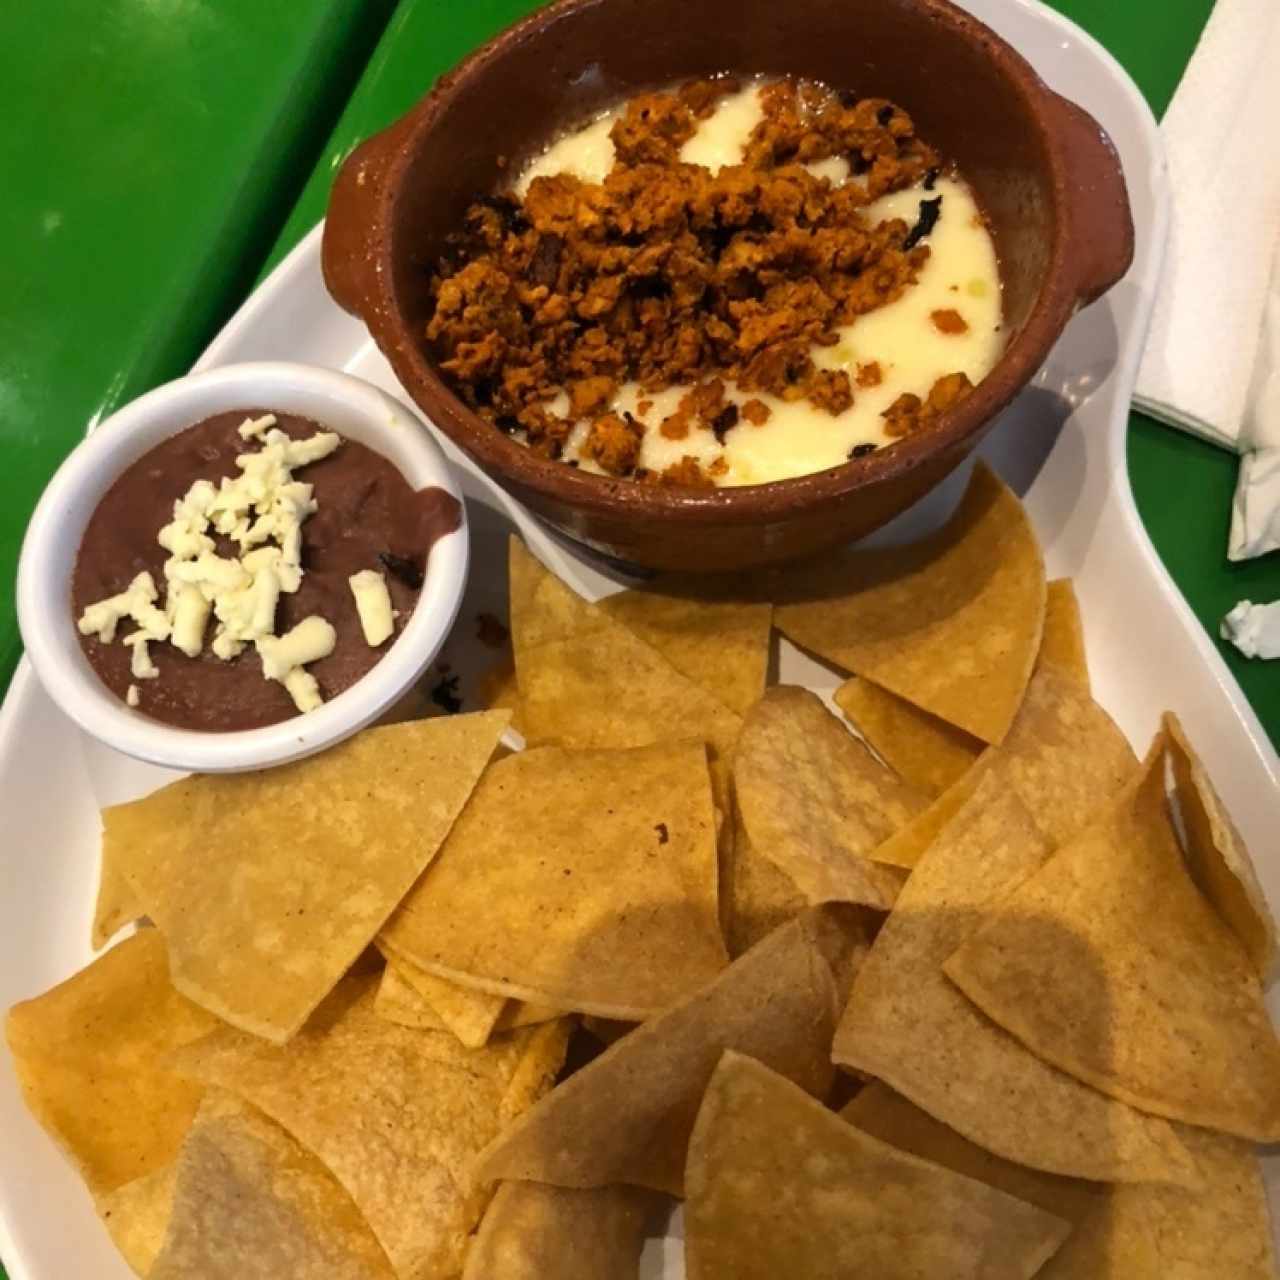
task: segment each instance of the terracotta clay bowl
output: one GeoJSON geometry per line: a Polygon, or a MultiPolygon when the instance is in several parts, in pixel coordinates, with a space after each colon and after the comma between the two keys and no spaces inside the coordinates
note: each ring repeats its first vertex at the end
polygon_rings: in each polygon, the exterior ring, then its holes
{"type": "Polygon", "coordinates": [[[324,279],[337,302],[363,319],[405,388],[425,413],[496,481],[550,524],[606,556],[649,568],[712,572],[778,563],[865,535],[905,509],[946,476],[979,442],[998,414],[1036,372],[1073,313],[1119,280],[1132,258],[1133,229],[1121,167],[1110,140],[1092,117],[1048,88],[1021,56],[980,22],[943,0],[790,0],[785,4],[706,0],[560,0],[497,36],[449,73],[405,117],[361,145],[343,165],[331,197],[323,247],[324,279]],[[1008,344],[997,366],[969,397],[930,429],[856,461],[800,478],[714,491],[663,489],[590,474],[537,456],[475,415],[452,393],[423,350],[427,316],[425,274],[474,198],[492,191],[553,136],[639,90],[716,72],[797,74],[898,103],[914,117],[920,134],[961,167],[990,219],[1000,261],[1008,344]]]}

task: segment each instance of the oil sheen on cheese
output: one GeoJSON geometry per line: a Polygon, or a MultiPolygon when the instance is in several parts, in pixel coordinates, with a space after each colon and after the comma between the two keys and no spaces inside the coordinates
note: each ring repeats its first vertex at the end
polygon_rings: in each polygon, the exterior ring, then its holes
{"type": "MultiPolygon", "coordinates": [[[[743,391],[727,382],[726,398],[740,405],[753,398],[763,401],[772,412],[759,427],[741,419],[719,444],[710,430],[693,425],[683,439],[666,439],[658,428],[690,388],[678,385],[656,393],[629,382],[620,388],[612,408],[631,413],[647,425],[639,466],[659,472],[691,455],[705,467],[721,457],[727,466],[721,485],[749,485],[799,476],[841,465],[858,444],[887,444],[883,412],[904,392],[924,398],[939,377],[961,370],[976,384],[993,368],[1003,348],[1000,283],[994,244],[969,187],[956,176],[939,176],[929,192],[917,186],[885,197],[865,207],[869,224],[896,217],[913,226],[922,200],[942,197],[940,216],[931,234],[921,241],[932,251],[915,284],[896,300],[838,329],[834,346],[813,348],[813,359],[819,366],[846,369],[854,386],[854,403],[835,417],[805,400],[788,402],[767,394],[743,391]],[[962,333],[942,333],[931,317],[937,311],[956,311],[967,325],[962,333]],[[859,366],[877,363],[882,380],[876,386],[858,386],[859,366]]],[[[681,159],[713,169],[741,162],[743,147],[762,116],[757,82],[722,98],[681,150],[681,159]]],[[[534,177],[566,172],[590,181],[601,182],[615,163],[609,131],[619,112],[615,109],[556,142],[527,166],[513,188],[522,195],[534,177]]],[[[847,162],[838,157],[809,164],[810,171],[836,184],[852,180],[847,162]]],[[[585,421],[576,425],[563,454],[586,470],[599,470],[579,449],[591,425],[585,421]]],[[[548,407],[559,414],[567,411],[567,397],[559,396],[548,407]]]]}

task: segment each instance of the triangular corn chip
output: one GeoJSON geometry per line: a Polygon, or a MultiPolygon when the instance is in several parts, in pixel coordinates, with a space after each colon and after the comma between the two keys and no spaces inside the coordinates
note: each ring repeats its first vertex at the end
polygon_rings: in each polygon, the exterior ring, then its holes
{"type": "Polygon", "coordinates": [[[524,1179],[580,1188],[623,1182],[681,1194],[686,1146],[702,1093],[725,1046],[753,1055],[818,1097],[824,1096],[831,1083],[829,1052],[837,990],[829,957],[850,946],[831,909],[816,909],[779,928],[696,995],[629,1032],[557,1088],[503,1134],[478,1159],[474,1176],[483,1180],[524,1179]]]}
{"type": "Polygon", "coordinates": [[[164,1241],[170,1221],[178,1160],[173,1161],[115,1189],[95,1196],[95,1206],[114,1244],[135,1274],[141,1277],[148,1277],[164,1241]]]}
{"type": "Polygon", "coordinates": [[[489,1205],[469,1252],[462,1280],[637,1280],[646,1226],[659,1197],[646,1189],[618,1185],[589,1189],[568,1189],[531,1182],[503,1182],[489,1205]]]}
{"type": "Polygon", "coordinates": [[[987,466],[978,462],[961,505],[947,525],[923,541],[908,547],[851,551],[793,576],[776,611],[776,625],[794,642],[850,672],[871,681],[987,743],[1002,742],[1020,703],[1039,649],[1046,607],[1046,584],[1040,548],[1020,501],[987,466]]]}
{"type": "Polygon", "coordinates": [[[119,832],[112,816],[119,810],[106,809],[103,813],[103,831],[98,891],[91,931],[91,943],[95,950],[100,950],[125,925],[142,917],[146,913],[128,880],[123,865],[127,858],[127,849],[122,846],[119,832]]]}
{"type": "Polygon", "coordinates": [[[176,992],[170,983],[164,940],[155,929],[143,929],[115,946],[72,977],[42,995],[15,1005],[7,1016],[6,1035],[27,1106],[73,1162],[94,1194],[111,1192],[172,1163],[204,1091],[200,1086],[175,1074],[163,1061],[166,1051],[203,1036],[218,1024],[215,1018],[176,992]]]}
{"type": "Polygon", "coordinates": [[[710,980],[728,962],[718,922],[716,828],[704,746],[689,742],[616,751],[567,751],[556,748],[531,749],[491,765],[437,859],[388,923],[381,936],[392,950],[429,972],[480,990],[616,1018],[645,1018],[710,980]],[[584,814],[582,797],[599,797],[584,814]]]}
{"type": "Polygon", "coordinates": [[[943,974],[942,964],[961,942],[979,929],[1004,890],[1043,863],[1052,850],[1026,806],[993,769],[987,771],[971,799],[919,862],[858,975],[833,1046],[835,1060],[876,1076],[978,1145],[1015,1162],[1056,1173],[1099,1180],[1177,1180],[1191,1177],[1191,1163],[1166,1123],[1109,1098],[1041,1061],[1009,1034],[987,1020],[943,974]]]}
{"type": "Polygon", "coordinates": [[[1085,689],[1089,689],[1090,682],[1081,616],[1073,584],[1069,578],[1051,580],[1047,584],[1046,609],[1044,626],[1037,664],[1052,666],[1061,674],[1078,681],[1085,689]]]}
{"type": "Polygon", "coordinates": [[[835,702],[881,758],[908,783],[934,798],[967,772],[985,745],[981,741],[867,680],[854,677],[838,688],[834,695],[835,702]]]}
{"type": "Polygon", "coordinates": [[[1165,746],[1161,737],[1150,754],[1143,773],[1102,817],[986,912],[985,923],[948,958],[943,970],[977,1006],[1044,1060],[1102,1092],[1147,1112],[1260,1141],[1280,1141],[1280,1047],[1263,1002],[1262,988],[1243,946],[1187,875],[1165,801],[1165,746]]]}
{"type": "Polygon", "coordinates": [[[1254,869],[1252,857],[1176,716],[1168,712],[1164,719],[1180,811],[1186,834],[1188,862],[1197,885],[1240,939],[1265,984],[1274,976],[1277,958],[1276,923],[1254,869]]]}
{"type": "Polygon", "coordinates": [[[166,936],[174,986],[227,1022],[277,1043],[287,1041],[351,965],[435,854],[473,788],[510,718],[506,712],[487,712],[367,730],[335,748],[300,762],[264,772],[192,776],[109,812],[106,819],[120,846],[121,865],[144,908],[166,936]]]}
{"type": "Polygon", "coordinates": [[[163,1246],[149,1273],[149,1280],[363,1280],[395,1280],[387,1257],[351,1200],[321,1162],[278,1125],[234,1095],[211,1093],[198,1113],[176,1165],[170,1224],[163,1246]]]}
{"type": "Polygon", "coordinates": [[[460,1272],[468,1237],[488,1199],[483,1189],[463,1189],[473,1155],[548,1088],[562,1063],[567,1042],[565,1021],[512,1032],[477,1050],[467,1050],[450,1034],[405,1029],[378,1017],[373,1008],[376,975],[345,979],[287,1046],[275,1046],[227,1027],[175,1053],[172,1066],[197,1080],[233,1091],[267,1114],[324,1163],[367,1220],[401,1280],[438,1280],[460,1272]]]}
{"type": "Polygon", "coordinates": [[[878,1280],[909,1280],[944,1276],[951,1280],[1030,1280],[1068,1235],[1069,1225],[1051,1214],[975,1180],[896,1149],[851,1126],[800,1089],[751,1058],[726,1051],[707,1089],[689,1145],[685,1215],[686,1269],[689,1280],[775,1280],[780,1276],[874,1277],[878,1280]]]}
{"type": "Polygon", "coordinates": [[[735,793],[747,835],[755,852],[771,859],[811,902],[848,901],[886,910],[892,905],[904,878],[900,869],[871,861],[872,850],[924,808],[928,799],[883,766],[810,691],[784,685],[770,690],[747,717],[734,757],[735,793]]]}
{"type": "Polygon", "coordinates": [[[769,656],[772,607],[767,603],[718,600],[695,594],[666,594],[658,583],[655,587],[621,592],[599,601],[600,610],[658,651],[677,670],[741,716],[764,694],[769,656]]]}
{"type": "Polygon", "coordinates": [[[522,729],[530,745],[553,743],[570,748],[624,748],[696,738],[710,744],[713,778],[721,808],[727,808],[728,759],[741,726],[741,718],[627,628],[575,594],[513,539],[511,545],[511,622],[518,675],[522,729]]]}

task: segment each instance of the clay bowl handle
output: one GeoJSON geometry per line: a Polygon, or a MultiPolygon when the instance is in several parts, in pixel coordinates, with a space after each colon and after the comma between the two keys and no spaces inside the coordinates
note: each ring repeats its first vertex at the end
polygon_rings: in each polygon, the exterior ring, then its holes
{"type": "Polygon", "coordinates": [[[1127,190],[1119,157],[1108,134],[1094,118],[1075,103],[1050,92],[1047,103],[1053,132],[1059,140],[1066,167],[1071,266],[1079,306],[1083,307],[1103,294],[1125,274],[1132,260],[1134,249],[1134,230],[1127,190]]]}
{"type": "Polygon", "coordinates": [[[322,244],[322,270],[328,292],[346,310],[362,318],[372,330],[375,318],[376,248],[383,236],[386,179],[401,143],[419,114],[415,109],[357,146],[345,159],[335,181],[328,206],[322,244]]]}

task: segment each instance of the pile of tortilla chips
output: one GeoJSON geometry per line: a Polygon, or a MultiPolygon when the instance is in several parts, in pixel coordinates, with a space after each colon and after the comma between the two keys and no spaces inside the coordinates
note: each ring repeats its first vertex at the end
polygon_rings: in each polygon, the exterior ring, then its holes
{"type": "Polygon", "coordinates": [[[57,988],[10,1011],[7,1035],[30,1110],[77,1166],[113,1239],[137,1275],[167,1280],[637,1280],[645,1236],[681,1198],[689,1280],[864,1276],[885,1280],[1277,1280],[1255,1143],[1280,1141],[1280,1046],[1262,1000],[1277,954],[1276,932],[1246,847],[1180,725],[1169,715],[1143,763],[1091,695],[1080,614],[1069,580],[1047,582],[1039,545],[1016,497],[981,464],[955,516],[920,544],[887,552],[857,551],[744,583],[665,580],[594,603],[580,598],[514,540],[510,560],[511,656],[490,681],[491,710],[371,729],[317,758],[266,773],[187,779],[106,813],[95,946],[140,917],[145,925],[57,988]],[[807,689],[768,685],[774,629],[838,669],[831,706],[807,689]]]}

